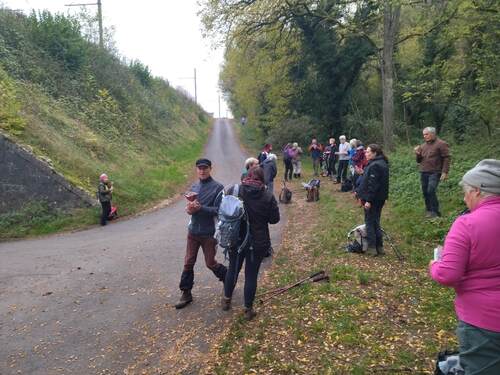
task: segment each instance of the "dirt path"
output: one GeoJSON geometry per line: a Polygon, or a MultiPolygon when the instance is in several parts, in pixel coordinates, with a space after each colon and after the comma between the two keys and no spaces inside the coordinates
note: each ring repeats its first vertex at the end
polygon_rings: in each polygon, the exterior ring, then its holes
{"type": "MultiPolygon", "coordinates": [[[[208,350],[211,338],[220,332],[232,315],[220,312],[219,305],[221,285],[205,267],[200,255],[195,271],[194,303],[179,312],[172,307],[178,297],[178,284],[184,256],[187,216],[184,211],[185,202],[181,200],[171,206],[105,227],[40,239],[0,244],[0,375],[21,374],[196,374],[203,365],[203,356],[208,350]]],[[[205,154],[214,162],[214,178],[225,184],[238,182],[245,156],[238,144],[229,121],[217,120],[205,154]]],[[[273,243],[279,243],[280,224],[273,229],[273,243]]]]}

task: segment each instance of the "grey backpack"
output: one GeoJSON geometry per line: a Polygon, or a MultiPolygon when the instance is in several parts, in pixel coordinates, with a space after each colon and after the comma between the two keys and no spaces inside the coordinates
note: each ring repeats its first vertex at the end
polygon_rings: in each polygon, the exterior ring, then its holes
{"type": "Polygon", "coordinates": [[[246,246],[249,236],[249,228],[248,221],[243,201],[239,197],[239,185],[235,184],[231,195],[222,191],[222,198],[218,212],[218,222],[215,237],[217,240],[219,245],[227,251],[231,249],[236,249],[239,253],[246,246]],[[246,233],[243,239],[240,236],[240,229],[244,220],[246,223],[246,233]]]}

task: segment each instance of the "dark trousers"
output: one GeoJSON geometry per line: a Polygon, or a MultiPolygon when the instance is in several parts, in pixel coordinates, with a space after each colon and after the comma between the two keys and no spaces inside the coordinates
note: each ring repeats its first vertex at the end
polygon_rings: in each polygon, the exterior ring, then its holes
{"type": "Polygon", "coordinates": [[[344,181],[346,178],[347,173],[347,169],[349,162],[349,160],[339,160],[338,166],[337,181],[338,182],[344,181]]]}
{"type": "Polygon", "coordinates": [[[111,201],[106,201],[108,202],[101,202],[102,209],[101,220],[101,225],[106,225],[107,221],[108,221],[111,210],[111,201]]]}
{"type": "Polygon", "coordinates": [[[380,224],[381,212],[385,202],[372,202],[371,208],[364,210],[365,217],[365,221],[367,236],[368,247],[372,248],[381,247],[383,246],[383,235],[380,224]]]}
{"type": "Polygon", "coordinates": [[[314,158],[312,159],[313,165],[314,176],[319,176],[319,173],[321,161],[319,157],[318,158],[314,158]]]}
{"type": "Polygon", "coordinates": [[[194,236],[188,233],[185,259],[184,266],[179,287],[182,290],[191,290],[194,283],[194,267],[200,246],[203,251],[206,265],[220,281],[224,281],[227,270],[225,266],[219,263],[215,259],[217,242],[213,237],[209,236],[204,237],[198,236],[194,236]]]}
{"type": "Polygon", "coordinates": [[[435,173],[421,172],[421,185],[426,207],[426,211],[430,211],[439,215],[440,213],[439,208],[439,204],[437,196],[437,188],[440,180],[441,174],[439,173],[435,173]]]}
{"type": "Polygon", "coordinates": [[[328,161],[328,167],[327,172],[328,170],[328,176],[334,176],[336,173],[336,166],[335,168],[336,159],[334,158],[329,158],[328,161]]]}
{"type": "Polygon", "coordinates": [[[293,167],[292,160],[293,159],[284,159],[285,171],[285,176],[284,176],[286,181],[291,180],[292,180],[293,167]]]}
{"type": "Polygon", "coordinates": [[[252,308],[257,288],[257,281],[259,269],[263,259],[263,257],[254,252],[247,247],[239,254],[235,251],[229,252],[229,265],[224,284],[224,296],[227,298],[231,298],[237,282],[238,276],[244,262],[245,260],[245,273],[244,296],[244,303],[246,308],[252,308]]]}

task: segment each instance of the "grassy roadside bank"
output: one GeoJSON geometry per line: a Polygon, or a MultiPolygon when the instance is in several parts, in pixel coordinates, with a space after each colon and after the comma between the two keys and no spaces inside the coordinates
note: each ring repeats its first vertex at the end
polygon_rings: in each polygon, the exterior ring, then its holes
{"type": "Polygon", "coordinates": [[[407,258],[403,263],[399,262],[386,242],[386,257],[374,258],[345,252],[346,234],[352,227],[363,222],[362,210],[354,204],[349,193],[338,192],[339,186],[323,180],[320,202],[314,203],[305,202],[305,193],[298,182],[293,182],[294,202],[288,209],[288,222],[281,249],[260,286],[259,292],[286,284],[323,269],[330,275],[331,283],[305,285],[257,308],[258,314],[256,320],[248,323],[238,319],[229,327],[214,349],[212,361],[205,373],[230,374],[240,373],[289,374],[319,374],[432,373],[436,353],[444,348],[457,346],[454,331],[456,321],[453,305],[453,291],[439,286],[430,280],[427,274],[427,266],[434,246],[441,242],[455,216],[463,207],[461,190],[457,184],[464,172],[484,157],[500,157],[499,147],[492,143],[479,146],[453,147],[453,163],[449,181],[441,184],[439,194],[444,218],[425,220],[423,216],[424,209],[414,160],[409,148],[402,148],[391,155],[391,191],[390,200],[383,212],[382,224],[407,258]]]}
{"type": "MultiPolygon", "coordinates": [[[[86,181],[82,183],[80,178],[71,176],[80,176],[89,173],[93,174],[97,177],[99,173],[106,172],[114,182],[115,192],[113,196],[113,203],[118,206],[120,217],[133,215],[150,208],[172,197],[177,193],[183,191],[191,176],[192,166],[194,162],[202,153],[210,129],[208,122],[180,130],[176,137],[180,142],[175,144],[157,144],[146,154],[134,149],[131,145],[122,144],[109,153],[121,155],[114,160],[107,163],[95,163],[91,160],[86,160],[75,153],[75,149],[62,149],[63,153],[68,152],[80,160],[69,166],[65,164],[59,165],[69,180],[79,185],[85,185],[88,191],[92,191],[93,184],[97,186],[97,181],[86,181]]],[[[51,211],[46,204],[39,202],[32,202],[19,211],[8,214],[0,215],[0,239],[11,239],[48,234],[68,230],[77,230],[99,223],[100,206],[73,210],[65,213],[51,211]]]]}

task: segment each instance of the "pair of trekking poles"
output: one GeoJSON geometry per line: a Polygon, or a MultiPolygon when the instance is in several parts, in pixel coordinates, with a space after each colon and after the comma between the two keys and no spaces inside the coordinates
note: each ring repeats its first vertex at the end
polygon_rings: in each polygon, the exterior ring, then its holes
{"type": "Polygon", "coordinates": [[[259,299],[259,303],[262,304],[270,300],[275,297],[284,293],[291,289],[309,282],[313,283],[322,281],[329,282],[329,276],[322,270],[311,275],[294,283],[281,287],[262,293],[257,296],[259,299]]]}

